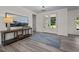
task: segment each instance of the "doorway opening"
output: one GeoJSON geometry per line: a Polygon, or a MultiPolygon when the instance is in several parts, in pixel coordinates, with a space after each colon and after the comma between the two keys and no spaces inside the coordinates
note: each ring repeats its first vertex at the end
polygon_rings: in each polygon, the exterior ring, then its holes
{"type": "Polygon", "coordinates": [[[32,23],[33,31],[34,32],[36,32],[36,15],[34,14],[32,14],[33,24],[32,23]]]}

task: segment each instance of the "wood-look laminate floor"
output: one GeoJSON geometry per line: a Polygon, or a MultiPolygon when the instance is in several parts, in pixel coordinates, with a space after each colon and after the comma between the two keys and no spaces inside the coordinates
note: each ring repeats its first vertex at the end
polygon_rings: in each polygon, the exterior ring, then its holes
{"type": "Polygon", "coordinates": [[[60,37],[61,39],[61,45],[60,49],[68,52],[79,52],[79,35],[70,35],[67,37],[60,37]]]}
{"type": "Polygon", "coordinates": [[[59,49],[53,47],[45,44],[43,43],[42,43],[32,40],[29,38],[24,39],[17,42],[16,42],[4,47],[2,45],[0,48],[0,52],[79,52],[79,36],[77,35],[69,35],[68,37],[56,35],[57,34],[50,34],[58,37],[59,37],[60,41],[61,41],[61,45],[59,49]]]}
{"type": "Polygon", "coordinates": [[[3,52],[3,51],[6,52],[60,52],[60,50],[55,48],[42,43],[34,41],[28,38],[26,39],[21,40],[17,42],[16,42],[4,47],[0,47],[0,51],[3,52]]]}

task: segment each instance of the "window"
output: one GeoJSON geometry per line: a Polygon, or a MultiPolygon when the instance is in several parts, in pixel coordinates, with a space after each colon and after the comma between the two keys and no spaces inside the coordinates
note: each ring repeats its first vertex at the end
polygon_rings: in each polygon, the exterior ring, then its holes
{"type": "Polygon", "coordinates": [[[50,21],[48,25],[50,28],[55,29],[56,27],[56,14],[54,14],[50,16],[50,21]]]}
{"type": "Polygon", "coordinates": [[[79,31],[79,17],[77,17],[76,20],[76,27],[79,31]]]}

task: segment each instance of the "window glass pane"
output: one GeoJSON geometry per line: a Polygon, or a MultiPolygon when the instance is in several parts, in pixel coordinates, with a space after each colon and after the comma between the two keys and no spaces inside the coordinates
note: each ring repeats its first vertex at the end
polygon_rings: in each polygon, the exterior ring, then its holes
{"type": "Polygon", "coordinates": [[[76,22],[76,28],[79,29],[79,17],[77,17],[76,22]]]}
{"type": "Polygon", "coordinates": [[[56,27],[56,14],[52,15],[51,14],[49,25],[50,28],[55,29],[56,27]]]}

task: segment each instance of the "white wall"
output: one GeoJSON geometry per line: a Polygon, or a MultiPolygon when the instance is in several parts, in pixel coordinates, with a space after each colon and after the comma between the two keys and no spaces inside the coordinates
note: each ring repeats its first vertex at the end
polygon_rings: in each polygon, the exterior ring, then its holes
{"type": "Polygon", "coordinates": [[[79,30],[76,30],[76,26],[75,21],[77,16],[78,18],[79,14],[79,9],[74,9],[76,10],[69,10],[68,13],[68,33],[70,34],[74,34],[79,35],[79,30]]]}
{"type": "MultiPolygon", "coordinates": [[[[42,13],[39,14],[37,18],[37,31],[42,32],[57,33],[55,34],[63,35],[67,36],[68,32],[67,31],[67,19],[68,21],[67,16],[67,9],[65,8],[66,9],[62,9],[54,11],[53,11],[42,13]],[[44,22],[47,22],[48,20],[44,18],[44,15],[49,15],[50,14],[56,14],[57,16],[57,28],[55,29],[50,29],[49,27],[45,27],[44,24],[44,22]]],[[[46,23],[45,25],[47,26],[46,23]]]]}
{"type": "MultiPolygon", "coordinates": [[[[70,9],[62,9],[54,11],[47,12],[38,14],[37,21],[37,31],[42,32],[56,33],[56,34],[68,36],[66,35],[70,34],[74,34],[79,35],[79,30],[76,30],[76,26],[75,21],[76,17],[79,17],[79,6],[78,8],[69,10],[70,9]],[[45,15],[49,15],[50,14],[57,14],[57,28],[55,29],[51,29],[48,27],[45,28],[43,23],[49,21],[45,19],[44,16],[45,15]]],[[[47,25],[46,24],[46,26],[47,26],[47,25]]]]}
{"type": "Polygon", "coordinates": [[[9,7],[11,6],[7,7],[8,6],[4,7],[0,7],[0,16],[5,16],[5,12],[13,13],[16,14],[26,16],[29,18],[29,24],[32,28],[32,14],[37,14],[29,10],[22,7],[9,7]]]}
{"type": "Polygon", "coordinates": [[[63,35],[67,36],[68,34],[68,28],[67,30],[68,24],[67,26],[68,22],[67,11],[67,9],[63,9],[58,11],[58,17],[57,15],[58,20],[57,18],[58,29],[58,33],[59,35],[63,35]]]}
{"type": "MultiPolygon", "coordinates": [[[[37,31],[41,32],[45,32],[54,33],[61,35],[74,34],[79,35],[79,30],[76,30],[76,26],[75,21],[76,17],[79,17],[79,6],[78,8],[69,10],[65,9],[64,9],[53,11],[42,13],[41,12],[38,16],[37,23],[37,31]],[[51,29],[48,27],[45,28],[43,23],[49,21],[45,19],[44,16],[45,15],[49,15],[50,14],[57,14],[57,28],[55,29],[51,29]]],[[[47,25],[46,24],[46,26],[47,26],[47,25]]]]}
{"type": "Polygon", "coordinates": [[[78,14],[77,11],[79,10],[70,10],[72,11],[68,11],[68,26],[69,24],[68,29],[68,33],[71,34],[76,34],[75,30],[76,32],[76,30],[75,26],[76,28],[75,23],[75,18],[76,18],[78,14]]]}
{"type": "MultiPolygon", "coordinates": [[[[9,6],[3,6],[5,7],[0,7],[0,16],[5,17],[3,16],[5,16],[5,12],[13,13],[16,14],[26,16],[29,18],[29,26],[33,27],[32,26],[32,14],[37,14],[29,10],[22,7],[18,7],[12,6],[13,7],[9,6]]],[[[5,30],[6,30],[5,24],[3,23],[3,19],[0,17],[0,31],[5,30]]],[[[1,43],[1,32],[0,34],[0,45],[1,43]]],[[[9,38],[9,37],[8,36],[8,38],[9,38]]]]}
{"type": "Polygon", "coordinates": [[[37,15],[36,26],[36,31],[39,32],[43,32],[43,15],[39,14],[37,15]]]}

